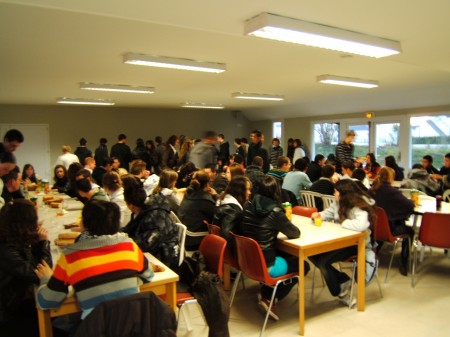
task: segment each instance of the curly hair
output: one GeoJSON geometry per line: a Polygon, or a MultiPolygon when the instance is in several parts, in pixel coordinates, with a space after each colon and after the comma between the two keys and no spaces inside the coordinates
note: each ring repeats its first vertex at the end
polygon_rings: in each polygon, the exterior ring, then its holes
{"type": "Polygon", "coordinates": [[[33,203],[25,199],[18,199],[13,202],[8,203],[0,210],[0,236],[4,242],[12,243],[27,246],[34,245],[39,241],[37,232],[38,226],[38,216],[33,203]]]}

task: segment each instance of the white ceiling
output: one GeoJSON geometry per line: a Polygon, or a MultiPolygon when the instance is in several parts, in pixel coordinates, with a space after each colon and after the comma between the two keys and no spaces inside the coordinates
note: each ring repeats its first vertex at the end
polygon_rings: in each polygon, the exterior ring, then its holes
{"type": "Polygon", "coordinates": [[[251,120],[271,119],[291,117],[441,105],[450,104],[450,0],[413,1],[409,0],[273,0],[269,1],[257,0],[58,0],[0,1],[0,104],[37,104],[54,105],[57,97],[115,99],[117,107],[143,107],[176,108],[183,102],[221,103],[229,110],[240,110],[251,120]],[[345,57],[339,52],[243,36],[244,21],[262,12],[267,12],[333,26],[399,41],[404,51],[399,55],[378,59],[359,56],[345,57]],[[122,63],[123,54],[129,52],[142,53],[226,63],[227,71],[221,74],[213,74],[128,65],[122,63]],[[151,95],[96,92],[77,89],[80,82],[138,85],[156,87],[156,93],[151,95]],[[381,87],[371,90],[321,84],[316,82],[316,75],[329,74],[380,81],[381,87]],[[286,95],[284,102],[271,102],[240,100],[231,97],[231,92],[243,92],[286,95]]]}

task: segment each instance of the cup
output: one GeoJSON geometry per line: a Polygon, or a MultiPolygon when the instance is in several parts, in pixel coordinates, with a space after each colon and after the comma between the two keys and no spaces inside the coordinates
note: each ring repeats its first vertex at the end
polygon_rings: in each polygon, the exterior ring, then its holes
{"type": "Polygon", "coordinates": [[[322,222],[322,218],[319,216],[320,217],[316,217],[314,220],[315,227],[316,226],[321,226],[322,222]]]}
{"type": "Polygon", "coordinates": [[[416,190],[412,190],[411,193],[411,199],[416,207],[417,206],[419,205],[419,192],[416,190]]]}

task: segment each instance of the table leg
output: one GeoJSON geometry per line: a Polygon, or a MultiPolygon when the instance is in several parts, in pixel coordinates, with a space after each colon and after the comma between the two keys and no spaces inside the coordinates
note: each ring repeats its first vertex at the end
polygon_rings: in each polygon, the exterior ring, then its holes
{"type": "Polygon", "coordinates": [[[358,259],[357,257],[358,273],[357,277],[358,283],[358,290],[357,307],[358,311],[365,311],[365,239],[362,235],[358,240],[358,259]]]}
{"type": "Polygon", "coordinates": [[[39,333],[40,337],[53,337],[52,323],[51,322],[50,311],[48,310],[37,309],[38,320],[39,328],[39,333]]]}
{"type": "Polygon", "coordinates": [[[177,308],[176,303],[177,299],[176,294],[176,282],[171,282],[166,284],[166,294],[165,301],[175,312],[176,306],[177,308]]]}
{"type": "Polygon", "coordinates": [[[223,267],[223,276],[224,286],[224,290],[229,291],[231,287],[230,286],[231,282],[230,273],[231,273],[230,266],[229,264],[224,264],[223,267]]]}
{"type": "Polygon", "coordinates": [[[305,311],[305,278],[304,273],[305,275],[304,264],[305,258],[303,250],[300,249],[299,254],[299,309],[299,315],[300,335],[302,336],[304,335],[304,331],[305,311]]]}

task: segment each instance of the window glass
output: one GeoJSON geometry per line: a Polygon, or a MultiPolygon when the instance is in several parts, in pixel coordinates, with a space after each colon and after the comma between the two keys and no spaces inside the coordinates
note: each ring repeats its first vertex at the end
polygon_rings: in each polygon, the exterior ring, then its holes
{"type": "Polygon", "coordinates": [[[314,155],[323,154],[326,158],[330,153],[335,154],[335,147],[339,141],[339,123],[316,123],[313,125],[314,129],[314,155]]]}
{"type": "Polygon", "coordinates": [[[354,151],[354,157],[356,158],[360,158],[364,157],[365,158],[367,153],[369,152],[369,125],[368,123],[366,124],[349,124],[347,129],[355,131],[356,137],[355,135],[354,146],[355,146],[354,151]]]}
{"type": "Polygon", "coordinates": [[[282,122],[273,122],[273,137],[271,138],[278,138],[281,142],[282,136],[282,122]]]}

